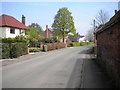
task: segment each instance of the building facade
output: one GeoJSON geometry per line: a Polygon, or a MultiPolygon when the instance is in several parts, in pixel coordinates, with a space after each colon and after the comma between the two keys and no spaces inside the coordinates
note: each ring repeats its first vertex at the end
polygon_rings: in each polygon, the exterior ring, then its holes
{"type": "Polygon", "coordinates": [[[28,28],[29,27],[25,26],[25,18],[26,17],[22,16],[22,23],[18,21],[18,20],[11,16],[3,14],[3,15],[0,16],[0,20],[2,21],[0,24],[0,37],[3,38],[15,38],[17,36],[21,35],[25,36],[25,30],[28,30],[28,28]]]}

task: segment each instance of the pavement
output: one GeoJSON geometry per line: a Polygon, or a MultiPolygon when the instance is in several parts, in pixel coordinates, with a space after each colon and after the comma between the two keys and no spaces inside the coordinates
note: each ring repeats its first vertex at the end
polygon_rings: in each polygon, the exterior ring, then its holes
{"type": "MultiPolygon", "coordinates": [[[[23,57],[17,59],[21,60],[25,60],[20,62],[9,64],[7,64],[2,67],[2,87],[5,88],[112,88],[112,86],[110,82],[110,80],[106,74],[105,75],[106,72],[102,70],[100,66],[96,63],[94,55],[90,53],[92,49],[93,45],[86,45],[88,46],[84,46],[78,47],[68,48],[57,50],[46,52],[40,52],[33,55],[30,55],[23,57]]],[[[18,60],[13,60],[16,61],[18,60]]]]}
{"type": "Polygon", "coordinates": [[[104,71],[102,67],[101,69],[101,67],[96,60],[96,56],[95,58],[94,54],[90,54],[89,52],[88,56],[86,53],[86,57],[83,62],[83,67],[82,71],[81,80],[80,88],[115,88],[114,84],[112,83],[111,78],[110,78],[105,70],[104,71]]]}

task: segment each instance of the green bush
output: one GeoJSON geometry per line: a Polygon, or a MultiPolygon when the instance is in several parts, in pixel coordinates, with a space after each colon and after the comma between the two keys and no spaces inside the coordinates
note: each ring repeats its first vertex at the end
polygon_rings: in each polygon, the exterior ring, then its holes
{"type": "Polygon", "coordinates": [[[45,38],[41,40],[40,41],[40,42],[45,43],[51,43],[60,42],[55,38],[45,38]]]}
{"type": "Polygon", "coordinates": [[[0,46],[3,46],[1,47],[2,49],[2,56],[1,54],[2,58],[3,59],[10,58],[10,47],[9,43],[2,43],[0,46]]]}
{"type": "Polygon", "coordinates": [[[2,43],[2,59],[12,58],[16,58],[22,55],[24,55],[28,53],[28,47],[26,43],[2,43]]]}
{"type": "Polygon", "coordinates": [[[30,47],[40,47],[40,43],[38,41],[34,41],[30,40],[29,44],[30,42],[30,47]]]}
{"type": "Polygon", "coordinates": [[[22,42],[29,43],[29,40],[23,36],[22,35],[20,36],[16,36],[15,39],[16,42],[22,42]]]}
{"type": "Polygon", "coordinates": [[[12,43],[11,46],[10,54],[10,58],[16,58],[20,56],[24,55],[28,53],[28,48],[26,43],[12,43]]]}
{"type": "Polygon", "coordinates": [[[21,42],[28,43],[30,41],[28,40],[23,36],[17,36],[14,38],[2,38],[2,43],[10,43],[21,42]]]}
{"type": "Polygon", "coordinates": [[[33,47],[29,48],[30,50],[30,52],[39,52],[41,49],[37,47],[33,47]]]}
{"type": "Polygon", "coordinates": [[[16,41],[16,39],[14,38],[2,38],[2,43],[15,43],[16,41]]]}

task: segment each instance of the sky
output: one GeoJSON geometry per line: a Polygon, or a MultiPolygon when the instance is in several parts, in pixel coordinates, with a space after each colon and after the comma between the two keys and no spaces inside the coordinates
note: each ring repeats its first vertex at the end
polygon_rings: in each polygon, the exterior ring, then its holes
{"type": "Polygon", "coordinates": [[[58,10],[63,7],[67,7],[70,12],[71,12],[74,19],[75,26],[76,30],[79,34],[83,35],[87,34],[88,30],[90,30],[92,27],[91,22],[92,24],[92,21],[96,16],[101,9],[107,12],[110,18],[111,17],[114,15],[114,10],[117,9],[118,9],[118,2],[2,2],[2,12],[0,12],[0,16],[2,14],[6,14],[14,17],[18,20],[21,21],[21,18],[23,14],[26,18],[26,24],[27,26],[31,24],[32,23],[37,23],[45,30],[46,25],[48,25],[50,29],[54,21],[54,17],[57,13],[58,10]]]}

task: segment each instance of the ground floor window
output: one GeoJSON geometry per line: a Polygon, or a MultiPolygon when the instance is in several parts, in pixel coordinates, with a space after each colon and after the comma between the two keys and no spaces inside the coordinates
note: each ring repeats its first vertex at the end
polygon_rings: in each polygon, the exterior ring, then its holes
{"type": "Polygon", "coordinates": [[[10,32],[11,34],[15,34],[15,28],[10,28],[10,32]]]}

